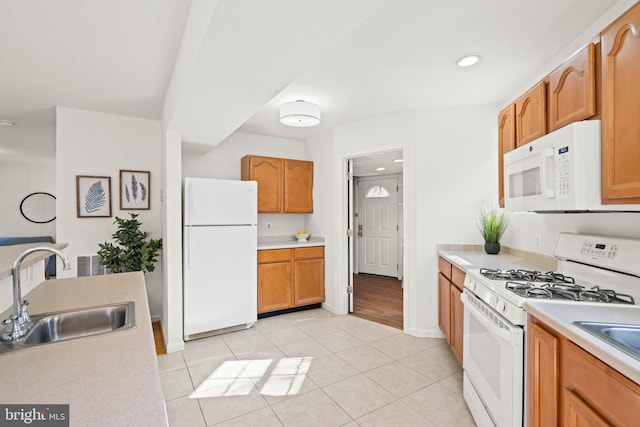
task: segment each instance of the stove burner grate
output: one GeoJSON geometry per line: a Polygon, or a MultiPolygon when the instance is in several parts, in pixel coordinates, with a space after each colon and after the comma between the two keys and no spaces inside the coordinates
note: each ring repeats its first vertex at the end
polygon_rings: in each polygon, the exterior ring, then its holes
{"type": "Polygon", "coordinates": [[[522,297],[528,298],[551,299],[561,299],[578,301],[611,303],[630,304],[635,304],[634,298],[631,295],[621,294],[609,289],[600,289],[597,285],[588,290],[583,286],[572,283],[545,283],[527,282],[507,281],[504,287],[522,297]]]}

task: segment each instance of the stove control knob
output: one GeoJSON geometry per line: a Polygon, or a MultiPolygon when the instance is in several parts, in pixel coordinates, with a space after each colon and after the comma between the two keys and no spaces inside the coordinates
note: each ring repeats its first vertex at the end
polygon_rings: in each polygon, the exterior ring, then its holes
{"type": "Polygon", "coordinates": [[[476,287],[476,283],[475,282],[470,280],[467,285],[468,285],[467,287],[472,291],[474,291],[476,287]]]}
{"type": "Polygon", "coordinates": [[[504,311],[506,307],[504,301],[500,300],[496,303],[496,305],[495,307],[498,312],[504,312],[504,311]]]}
{"type": "Polygon", "coordinates": [[[489,306],[493,307],[496,301],[496,299],[493,295],[489,295],[487,299],[487,302],[489,306]]]}

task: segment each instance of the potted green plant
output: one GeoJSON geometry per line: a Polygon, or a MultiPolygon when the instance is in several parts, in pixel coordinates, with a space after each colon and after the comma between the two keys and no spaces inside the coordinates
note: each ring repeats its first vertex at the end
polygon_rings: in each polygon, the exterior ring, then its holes
{"type": "Polygon", "coordinates": [[[484,202],[481,207],[479,222],[478,226],[485,241],[485,252],[488,254],[498,254],[500,251],[500,241],[507,226],[509,221],[507,212],[503,210],[493,209],[488,209],[484,202]]]}
{"type": "Polygon", "coordinates": [[[100,249],[97,253],[100,258],[100,264],[106,266],[110,272],[115,273],[138,271],[149,272],[154,271],[159,251],[162,247],[162,239],[148,239],[149,233],[140,230],[141,222],[137,220],[138,214],[131,213],[131,219],[115,218],[114,224],[118,224],[117,231],[111,236],[116,244],[109,242],[105,242],[99,245],[100,249]]]}

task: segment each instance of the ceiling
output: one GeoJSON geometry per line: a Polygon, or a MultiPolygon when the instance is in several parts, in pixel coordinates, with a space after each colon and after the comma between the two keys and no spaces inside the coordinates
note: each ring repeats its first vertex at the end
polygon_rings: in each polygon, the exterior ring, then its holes
{"type": "Polygon", "coordinates": [[[15,128],[0,128],[0,161],[49,157],[55,154],[55,105],[160,120],[168,88],[176,94],[169,125],[181,131],[186,141],[213,146],[235,130],[303,140],[318,132],[366,118],[407,109],[506,102],[582,32],[618,4],[630,0],[482,0],[425,1],[421,0],[275,0],[216,0],[193,2],[191,16],[187,0],[112,0],[108,2],[77,0],[0,1],[0,119],[15,120],[15,128]],[[323,122],[314,128],[290,128],[278,123],[279,104],[301,98],[321,105],[323,122]],[[471,52],[483,56],[480,64],[464,70],[455,66],[456,59],[471,52]],[[200,37],[194,37],[195,28],[201,28],[200,37]]]}

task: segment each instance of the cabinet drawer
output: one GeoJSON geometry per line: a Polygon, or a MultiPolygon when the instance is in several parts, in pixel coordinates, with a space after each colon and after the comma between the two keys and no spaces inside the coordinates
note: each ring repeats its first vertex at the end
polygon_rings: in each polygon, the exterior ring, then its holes
{"type": "Polygon", "coordinates": [[[452,273],[452,265],[442,257],[439,257],[438,262],[439,271],[443,274],[446,278],[451,279],[452,273]]]}
{"type": "Polygon", "coordinates": [[[463,289],[464,285],[465,273],[459,269],[455,267],[452,267],[452,272],[451,274],[452,278],[452,282],[461,292],[463,289]]]}
{"type": "Polygon", "coordinates": [[[627,426],[637,425],[638,417],[637,408],[640,408],[640,386],[636,384],[612,368],[574,344],[569,342],[565,354],[565,362],[563,366],[565,381],[565,387],[583,400],[598,413],[614,425],[627,426]]]}
{"type": "Polygon", "coordinates": [[[296,248],[295,251],[295,256],[294,254],[296,260],[304,259],[323,258],[324,256],[324,246],[314,246],[316,247],[296,248]]]}
{"type": "Polygon", "coordinates": [[[286,261],[291,261],[291,249],[274,249],[272,250],[258,250],[258,263],[266,263],[286,261]]]}

